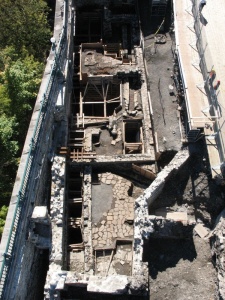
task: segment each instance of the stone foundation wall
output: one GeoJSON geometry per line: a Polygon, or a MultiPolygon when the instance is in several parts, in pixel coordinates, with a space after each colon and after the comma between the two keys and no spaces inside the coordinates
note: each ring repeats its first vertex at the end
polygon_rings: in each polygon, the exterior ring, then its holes
{"type": "Polygon", "coordinates": [[[146,215],[147,213],[148,208],[157,198],[162,191],[165,184],[170,177],[173,172],[177,172],[188,159],[189,158],[189,154],[188,150],[180,150],[175,156],[169,164],[158,174],[156,178],[150,186],[145,191],[143,195],[139,197],[136,201],[136,211],[137,215],[146,215]]]}
{"type": "Polygon", "coordinates": [[[146,241],[155,230],[154,223],[151,216],[148,215],[148,208],[156,199],[162,191],[165,184],[172,172],[177,171],[187,160],[189,156],[188,151],[179,151],[169,165],[164,168],[153,182],[135,202],[135,209],[134,232],[133,257],[133,269],[132,273],[133,277],[133,290],[141,290],[140,285],[143,285],[143,289],[148,289],[148,264],[143,261],[144,242],[146,241]]]}
{"type": "Polygon", "coordinates": [[[212,250],[212,256],[214,260],[216,269],[217,271],[217,299],[225,299],[225,279],[224,281],[225,267],[224,261],[225,253],[225,237],[224,239],[225,231],[225,210],[223,210],[219,216],[218,216],[215,227],[211,234],[212,250]]]}
{"type": "Polygon", "coordinates": [[[90,166],[86,166],[84,169],[83,184],[83,225],[84,253],[84,257],[85,273],[88,274],[93,274],[94,272],[94,260],[93,256],[92,237],[92,229],[91,212],[92,208],[91,197],[91,180],[92,182],[91,171],[92,171],[90,166]]]}
{"type": "Polygon", "coordinates": [[[154,155],[154,148],[153,143],[154,145],[153,137],[153,133],[151,121],[150,110],[148,95],[147,84],[146,80],[144,64],[143,57],[143,52],[141,47],[136,47],[135,50],[135,55],[139,69],[140,71],[142,84],[141,89],[141,96],[143,112],[144,117],[143,120],[143,135],[145,143],[145,150],[147,154],[154,155]]]}
{"type": "Polygon", "coordinates": [[[45,288],[45,299],[51,299],[51,295],[55,297],[54,299],[57,299],[57,291],[55,291],[57,284],[59,279],[53,279],[58,277],[58,273],[62,269],[63,261],[64,239],[64,235],[63,235],[66,219],[64,216],[65,214],[65,185],[66,159],[65,157],[55,156],[52,167],[52,184],[51,189],[50,212],[51,223],[52,235],[52,245],[50,251],[50,259],[49,270],[47,276],[45,288]]]}

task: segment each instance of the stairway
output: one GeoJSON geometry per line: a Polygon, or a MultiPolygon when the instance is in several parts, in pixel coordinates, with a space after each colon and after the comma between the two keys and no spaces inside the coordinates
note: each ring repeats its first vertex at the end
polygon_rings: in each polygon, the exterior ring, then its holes
{"type": "Polygon", "coordinates": [[[69,134],[69,138],[68,147],[70,147],[72,149],[81,148],[83,147],[83,143],[85,135],[84,130],[82,129],[76,129],[74,130],[70,130],[69,134]]]}
{"type": "Polygon", "coordinates": [[[187,136],[188,142],[196,142],[200,136],[201,132],[201,130],[199,129],[193,129],[189,131],[187,136]]]}

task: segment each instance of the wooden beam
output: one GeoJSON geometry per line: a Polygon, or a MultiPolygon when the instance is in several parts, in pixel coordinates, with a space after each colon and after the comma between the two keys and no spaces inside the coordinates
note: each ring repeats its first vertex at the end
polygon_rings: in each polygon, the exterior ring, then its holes
{"type": "Polygon", "coordinates": [[[101,97],[103,100],[104,98],[102,94],[101,94],[97,86],[91,81],[91,83],[95,88],[98,93],[101,97]]]}

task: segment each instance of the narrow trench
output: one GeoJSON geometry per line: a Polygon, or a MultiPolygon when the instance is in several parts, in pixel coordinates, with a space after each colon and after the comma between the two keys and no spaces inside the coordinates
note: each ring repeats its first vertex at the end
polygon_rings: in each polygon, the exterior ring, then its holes
{"type": "Polygon", "coordinates": [[[68,222],[67,220],[68,226],[68,242],[67,242],[70,249],[74,248],[78,244],[82,244],[83,240],[81,232],[82,204],[83,199],[82,190],[83,181],[81,176],[79,172],[74,172],[73,170],[69,170],[67,176],[68,183],[67,188],[67,193],[68,197],[67,202],[68,222]]]}
{"type": "Polygon", "coordinates": [[[36,279],[38,283],[36,287],[35,285],[35,296],[34,300],[43,300],[44,287],[47,273],[49,266],[49,250],[41,250],[39,256],[39,263],[38,272],[37,274],[38,278],[36,278],[36,279]]]}

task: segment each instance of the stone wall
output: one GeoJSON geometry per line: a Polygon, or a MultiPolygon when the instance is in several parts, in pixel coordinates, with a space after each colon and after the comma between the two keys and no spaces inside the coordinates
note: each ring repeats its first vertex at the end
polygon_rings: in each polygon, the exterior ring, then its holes
{"type": "Polygon", "coordinates": [[[189,154],[188,150],[180,150],[175,156],[171,162],[158,174],[156,178],[150,186],[145,191],[143,195],[139,197],[136,201],[136,211],[137,215],[142,214],[146,215],[149,206],[154,202],[162,191],[165,184],[170,177],[172,173],[177,172],[188,159],[189,158],[189,154]]]}
{"type": "Polygon", "coordinates": [[[91,182],[92,180],[91,175],[91,171],[92,171],[90,166],[86,166],[84,169],[83,184],[83,227],[84,251],[84,255],[85,273],[88,274],[93,274],[94,272],[94,260],[93,256],[92,239],[92,232],[91,211],[92,207],[91,198],[91,182]]]}
{"type": "Polygon", "coordinates": [[[56,287],[59,280],[61,278],[58,274],[62,268],[63,262],[64,238],[63,234],[66,220],[64,217],[65,211],[65,184],[66,162],[66,157],[55,156],[52,167],[52,184],[51,189],[50,212],[51,223],[52,235],[52,240],[50,254],[50,259],[49,270],[47,276],[45,288],[45,299],[51,299],[51,296],[57,299],[57,294],[56,287]]]}
{"type": "Polygon", "coordinates": [[[153,221],[151,216],[148,215],[148,208],[156,199],[162,191],[165,184],[168,179],[172,173],[178,170],[187,160],[189,156],[189,152],[185,150],[177,153],[173,160],[159,173],[157,177],[153,182],[135,202],[135,210],[134,233],[133,256],[133,269],[132,273],[133,277],[133,281],[131,287],[135,291],[140,291],[142,286],[143,290],[148,288],[148,264],[143,261],[144,242],[149,239],[150,235],[155,231],[154,221],[153,221]]]}
{"type": "Polygon", "coordinates": [[[225,237],[224,239],[225,231],[225,210],[223,210],[219,216],[218,216],[215,227],[211,234],[212,256],[215,263],[215,266],[217,270],[217,299],[225,299],[225,279],[224,281],[225,267],[224,261],[225,253],[225,237]]]}
{"type": "Polygon", "coordinates": [[[145,152],[150,155],[154,154],[154,148],[153,143],[154,145],[153,137],[153,133],[151,121],[150,110],[148,94],[145,72],[143,57],[143,51],[141,47],[136,47],[135,50],[135,55],[140,72],[141,76],[142,85],[141,88],[141,96],[143,112],[144,117],[143,120],[143,135],[145,143],[145,152]]]}

